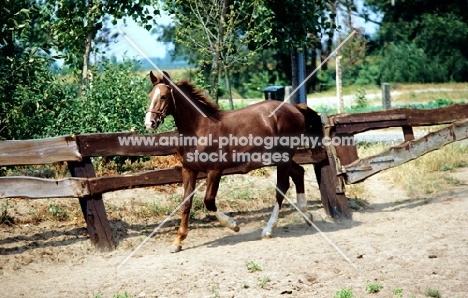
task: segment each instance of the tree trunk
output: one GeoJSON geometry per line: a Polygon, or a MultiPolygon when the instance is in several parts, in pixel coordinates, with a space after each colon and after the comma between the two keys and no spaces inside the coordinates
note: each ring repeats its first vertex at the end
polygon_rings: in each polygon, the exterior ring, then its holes
{"type": "Polygon", "coordinates": [[[90,56],[92,40],[93,39],[93,35],[92,33],[88,33],[88,34],[85,45],[85,53],[83,56],[83,66],[82,70],[81,89],[81,93],[82,97],[86,97],[86,91],[88,74],[89,56],[90,56]]]}
{"type": "Polygon", "coordinates": [[[218,92],[219,84],[218,86],[219,70],[219,45],[218,43],[214,46],[216,47],[215,52],[213,58],[211,70],[210,94],[211,98],[215,101],[216,104],[218,104],[218,92]]]}
{"type": "Polygon", "coordinates": [[[228,95],[229,103],[231,111],[232,110],[234,110],[234,108],[231,89],[229,78],[228,68],[225,65],[224,67],[225,79],[226,83],[226,87],[228,95]]]}
{"type": "Polygon", "coordinates": [[[92,16],[93,1],[91,0],[88,3],[88,9],[87,18],[88,16],[87,25],[87,32],[88,32],[85,43],[85,52],[83,56],[82,78],[81,79],[81,96],[84,97],[86,96],[86,89],[87,85],[88,71],[89,59],[91,51],[92,41],[94,37],[94,30],[93,26],[94,24],[94,20],[92,16]]]}
{"type": "Polygon", "coordinates": [[[214,54],[213,58],[211,76],[211,87],[212,93],[211,95],[217,105],[218,103],[218,92],[219,86],[218,82],[219,78],[220,70],[221,44],[224,39],[225,22],[225,18],[227,13],[228,5],[228,0],[223,0],[220,7],[221,11],[220,18],[218,25],[218,36],[217,40],[215,44],[214,54]]]}

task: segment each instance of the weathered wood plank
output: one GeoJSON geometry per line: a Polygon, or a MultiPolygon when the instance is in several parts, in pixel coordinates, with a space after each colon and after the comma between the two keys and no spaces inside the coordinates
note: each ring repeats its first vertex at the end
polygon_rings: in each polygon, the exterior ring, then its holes
{"type": "MultiPolygon", "coordinates": [[[[348,202],[345,193],[345,187],[342,175],[338,175],[341,171],[340,161],[337,157],[336,150],[332,143],[324,148],[325,149],[327,158],[318,164],[314,164],[314,169],[319,187],[322,203],[327,214],[333,218],[351,218],[352,216],[348,202]]],[[[321,116],[324,136],[334,136],[331,131],[332,126],[325,114],[321,116]]]]}
{"type": "Polygon", "coordinates": [[[434,132],[429,133],[425,136],[415,140],[405,142],[397,146],[391,147],[377,155],[359,159],[352,163],[344,166],[346,173],[346,183],[349,184],[360,182],[373,175],[383,170],[398,166],[409,161],[417,158],[425,154],[438,149],[450,143],[468,138],[468,119],[455,122],[451,125],[434,132]]]}
{"type": "Polygon", "coordinates": [[[410,141],[415,139],[413,128],[410,126],[403,126],[402,129],[405,141],[410,141]]]}
{"type": "MultiPolygon", "coordinates": [[[[98,194],[118,190],[136,187],[152,186],[182,182],[181,166],[165,169],[148,171],[137,173],[124,175],[89,178],[91,194],[98,194]]],[[[325,152],[314,154],[313,157],[308,149],[300,149],[293,158],[297,163],[304,164],[317,163],[326,158],[325,152]]],[[[240,174],[244,174],[254,169],[264,167],[262,166],[242,165],[236,167],[230,168],[223,171],[223,175],[240,174]]],[[[202,179],[206,178],[206,173],[199,172],[197,179],[202,179]]]]}
{"type": "Polygon", "coordinates": [[[152,186],[173,183],[178,183],[182,181],[181,172],[181,168],[179,167],[165,169],[148,171],[124,175],[117,175],[89,178],[89,181],[92,194],[101,194],[106,192],[130,188],[137,187],[152,186]]]}
{"type": "Polygon", "coordinates": [[[334,218],[343,218],[352,219],[352,214],[345,193],[337,193],[337,183],[341,182],[337,178],[337,174],[333,167],[329,164],[329,160],[327,159],[322,162],[323,163],[314,164],[314,169],[321,196],[321,200],[326,214],[334,218]]]}
{"type": "Polygon", "coordinates": [[[333,138],[338,138],[342,140],[341,144],[336,146],[335,147],[335,151],[338,158],[339,158],[340,164],[349,164],[354,161],[358,159],[358,154],[354,139],[354,135],[347,134],[343,134],[341,135],[334,135],[333,138]],[[346,143],[345,140],[350,140],[346,143]]]}
{"type": "Polygon", "coordinates": [[[372,122],[397,121],[400,120],[406,120],[407,118],[406,114],[389,114],[391,115],[383,114],[374,114],[377,112],[371,112],[369,113],[350,114],[344,115],[339,115],[333,116],[333,123],[336,125],[352,124],[372,122]]]}
{"type": "MultiPolygon", "coordinates": [[[[79,198],[81,207],[87,226],[87,231],[91,241],[99,251],[111,251],[115,249],[115,244],[113,241],[113,236],[107,216],[103,200],[102,199],[102,194],[93,194],[91,190],[89,195],[83,196],[79,198]]],[[[68,166],[72,176],[85,178],[96,177],[95,172],[90,157],[84,157],[81,162],[69,162],[68,166]]],[[[88,179],[88,187],[90,187],[88,179]]]]}
{"type": "Polygon", "coordinates": [[[74,138],[70,136],[64,136],[60,137],[30,140],[14,140],[0,141],[0,166],[27,165],[32,165],[45,164],[63,161],[80,161],[82,158],[76,142],[74,138]]]}
{"type": "MultiPolygon", "coordinates": [[[[177,167],[159,170],[148,171],[131,174],[99,177],[95,177],[89,167],[85,171],[81,162],[70,162],[69,167],[71,172],[74,177],[59,180],[38,178],[22,177],[2,177],[4,182],[0,184],[0,197],[24,197],[33,198],[35,193],[36,185],[44,184],[43,188],[48,189],[42,192],[37,192],[38,198],[52,198],[69,197],[82,198],[80,202],[85,217],[89,215],[90,210],[88,205],[90,199],[86,197],[92,195],[98,195],[107,192],[135,187],[152,186],[182,182],[181,171],[181,167],[177,167]],[[82,185],[83,190],[74,192],[66,187],[66,185],[75,186],[82,185]],[[55,186],[60,185],[66,191],[61,191],[55,186]],[[19,187],[12,187],[18,183],[19,187]],[[32,180],[35,184],[29,184],[32,180]],[[58,192],[53,192],[55,188],[58,192]],[[28,192],[28,196],[23,195],[28,192]],[[23,179],[28,182],[22,182],[23,179]]],[[[318,163],[326,159],[326,155],[323,151],[319,151],[312,156],[308,149],[299,149],[293,159],[300,164],[318,163]]],[[[262,166],[254,167],[243,165],[224,170],[223,175],[239,174],[243,174],[262,166]]],[[[206,178],[206,173],[199,173],[197,179],[202,179],[206,178]]],[[[100,198],[93,198],[94,202],[101,200],[100,198]]],[[[84,160],[89,159],[85,157],[84,160]]]]}
{"type": "Polygon", "coordinates": [[[86,179],[68,178],[60,179],[56,180],[32,177],[16,176],[10,176],[8,177],[0,177],[0,198],[29,198],[33,199],[42,198],[72,198],[83,197],[90,194],[86,179]]]}
{"type": "Polygon", "coordinates": [[[468,104],[463,105],[455,104],[450,106],[436,109],[423,109],[403,108],[365,113],[349,114],[345,114],[330,116],[331,121],[334,126],[333,129],[335,133],[351,134],[355,134],[369,130],[392,127],[409,126],[427,126],[441,124],[448,124],[460,120],[465,119],[468,114],[468,104]]]}
{"type": "Polygon", "coordinates": [[[137,134],[132,132],[116,133],[84,134],[75,135],[80,145],[80,151],[83,156],[141,156],[162,156],[174,154],[176,153],[174,142],[179,139],[180,134],[176,131],[161,133],[153,134],[137,134]]]}

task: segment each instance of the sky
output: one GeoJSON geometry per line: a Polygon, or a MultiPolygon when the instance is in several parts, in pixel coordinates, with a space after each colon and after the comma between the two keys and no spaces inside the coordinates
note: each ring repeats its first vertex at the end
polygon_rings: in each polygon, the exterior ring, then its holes
{"type": "MultiPolygon", "coordinates": [[[[118,29],[122,30],[133,43],[148,57],[164,57],[168,51],[172,49],[172,44],[170,43],[156,42],[157,36],[156,34],[152,34],[147,30],[136,24],[136,22],[129,18],[126,19],[126,26],[120,19],[112,32],[119,32],[118,29]]],[[[123,36],[119,34],[115,42],[111,43],[107,52],[107,56],[116,56],[118,60],[122,60],[125,55],[130,58],[142,59],[143,58],[130,42],[126,40],[123,36]]],[[[167,15],[155,17],[157,24],[162,25],[166,25],[172,23],[171,18],[167,15]]]]}
{"type": "MultiPolygon", "coordinates": [[[[139,26],[131,19],[126,20],[127,25],[123,25],[123,21],[119,21],[114,30],[118,32],[117,28],[120,28],[135,45],[140,48],[145,55],[149,57],[164,57],[169,50],[173,48],[171,43],[156,42],[157,36],[158,35],[152,34],[145,29],[139,26]]],[[[116,56],[118,60],[122,60],[125,55],[130,58],[141,59],[145,58],[123,37],[119,34],[115,42],[110,44],[107,52],[107,56],[116,56]]],[[[371,22],[365,23],[364,20],[356,17],[355,20],[355,26],[364,28],[366,33],[372,35],[379,27],[371,22]]],[[[157,24],[166,25],[172,22],[171,17],[167,15],[156,16],[157,24]]]]}

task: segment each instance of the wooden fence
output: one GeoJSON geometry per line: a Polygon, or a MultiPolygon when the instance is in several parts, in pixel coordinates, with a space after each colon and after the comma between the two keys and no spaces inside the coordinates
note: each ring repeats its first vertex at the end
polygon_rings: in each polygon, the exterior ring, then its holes
{"type": "MultiPolygon", "coordinates": [[[[176,167],[159,170],[146,171],[133,174],[97,177],[91,162],[91,157],[104,156],[162,156],[175,154],[175,146],[139,144],[141,145],[122,146],[120,142],[121,138],[138,137],[154,137],[155,144],[161,144],[160,139],[180,136],[175,132],[146,135],[139,135],[131,133],[77,134],[76,135],[34,140],[8,141],[0,141],[0,166],[36,165],[60,162],[67,162],[71,177],[60,179],[47,179],[31,177],[0,177],[0,198],[16,197],[21,198],[79,198],[80,204],[87,226],[89,238],[99,251],[112,251],[115,246],[102,199],[102,193],[128,188],[158,185],[181,182],[181,167],[176,167]]],[[[390,148],[377,155],[359,159],[355,144],[332,146],[326,146],[313,154],[308,149],[299,149],[293,159],[300,164],[313,164],[325,212],[333,217],[351,217],[345,193],[345,184],[357,183],[381,171],[398,165],[455,141],[468,138],[468,105],[453,105],[449,107],[429,110],[399,109],[367,113],[327,116],[322,114],[323,129],[327,137],[349,137],[353,138],[355,134],[369,130],[393,127],[401,127],[405,140],[402,144],[390,148]],[[433,125],[451,124],[418,140],[414,140],[413,127],[433,125]]],[[[225,175],[249,172],[246,167],[240,166],[224,171],[225,175]]],[[[198,180],[206,177],[206,173],[199,173],[198,180]]]]}
{"type": "MultiPolygon", "coordinates": [[[[123,146],[120,142],[123,138],[154,138],[155,144],[161,144],[160,140],[180,136],[177,131],[165,133],[146,135],[141,135],[130,133],[80,134],[75,135],[33,140],[22,140],[0,141],[0,166],[39,165],[66,161],[72,177],[60,179],[48,179],[32,177],[18,176],[0,177],[0,198],[14,197],[19,198],[79,198],[82,211],[87,224],[87,230],[91,240],[100,251],[109,251],[115,248],[102,197],[103,193],[122,189],[182,182],[181,167],[176,167],[165,169],[140,172],[132,174],[97,177],[91,162],[91,157],[102,156],[162,156],[176,154],[175,146],[149,145],[144,144],[123,146]]],[[[320,168],[327,168],[327,164],[321,164],[326,158],[325,150],[318,152],[312,156],[309,150],[300,149],[294,157],[295,161],[301,164],[315,163],[320,168]]],[[[224,175],[247,173],[249,170],[245,165],[225,170],[224,175]]],[[[206,178],[206,173],[199,173],[198,179],[206,178]]],[[[325,169],[325,173],[330,172],[325,169]]]]}

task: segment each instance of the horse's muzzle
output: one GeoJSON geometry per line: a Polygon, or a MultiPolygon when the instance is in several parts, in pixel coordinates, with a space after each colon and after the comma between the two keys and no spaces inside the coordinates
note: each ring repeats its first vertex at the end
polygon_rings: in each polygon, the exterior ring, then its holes
{"type": "Polygon", "coordinates": [[[156,119],[156,120],[152,122],[152,126],[154,130],[155,129],[164,122],[164,117],[161,115],[159,115],[156,119]]]}
{"type": "Polygon", "coordinates": [[[159,116],[155,119],[153,119],[145,123],[145,126],[148,128],[146,129],[155,130],[164,122],[164,118],[160,116],[159,116]]]}
{"type": "Polygon", "coordinates": [[[164,121],[165,115],[163,114],[159,114],[155,117],[153,118],[154,113],[148,111],[146,115],[145,121],[145,125],[147,129],[152,130],[154,130],[158,128],[160,124],[162,124],[164,121]]]}

